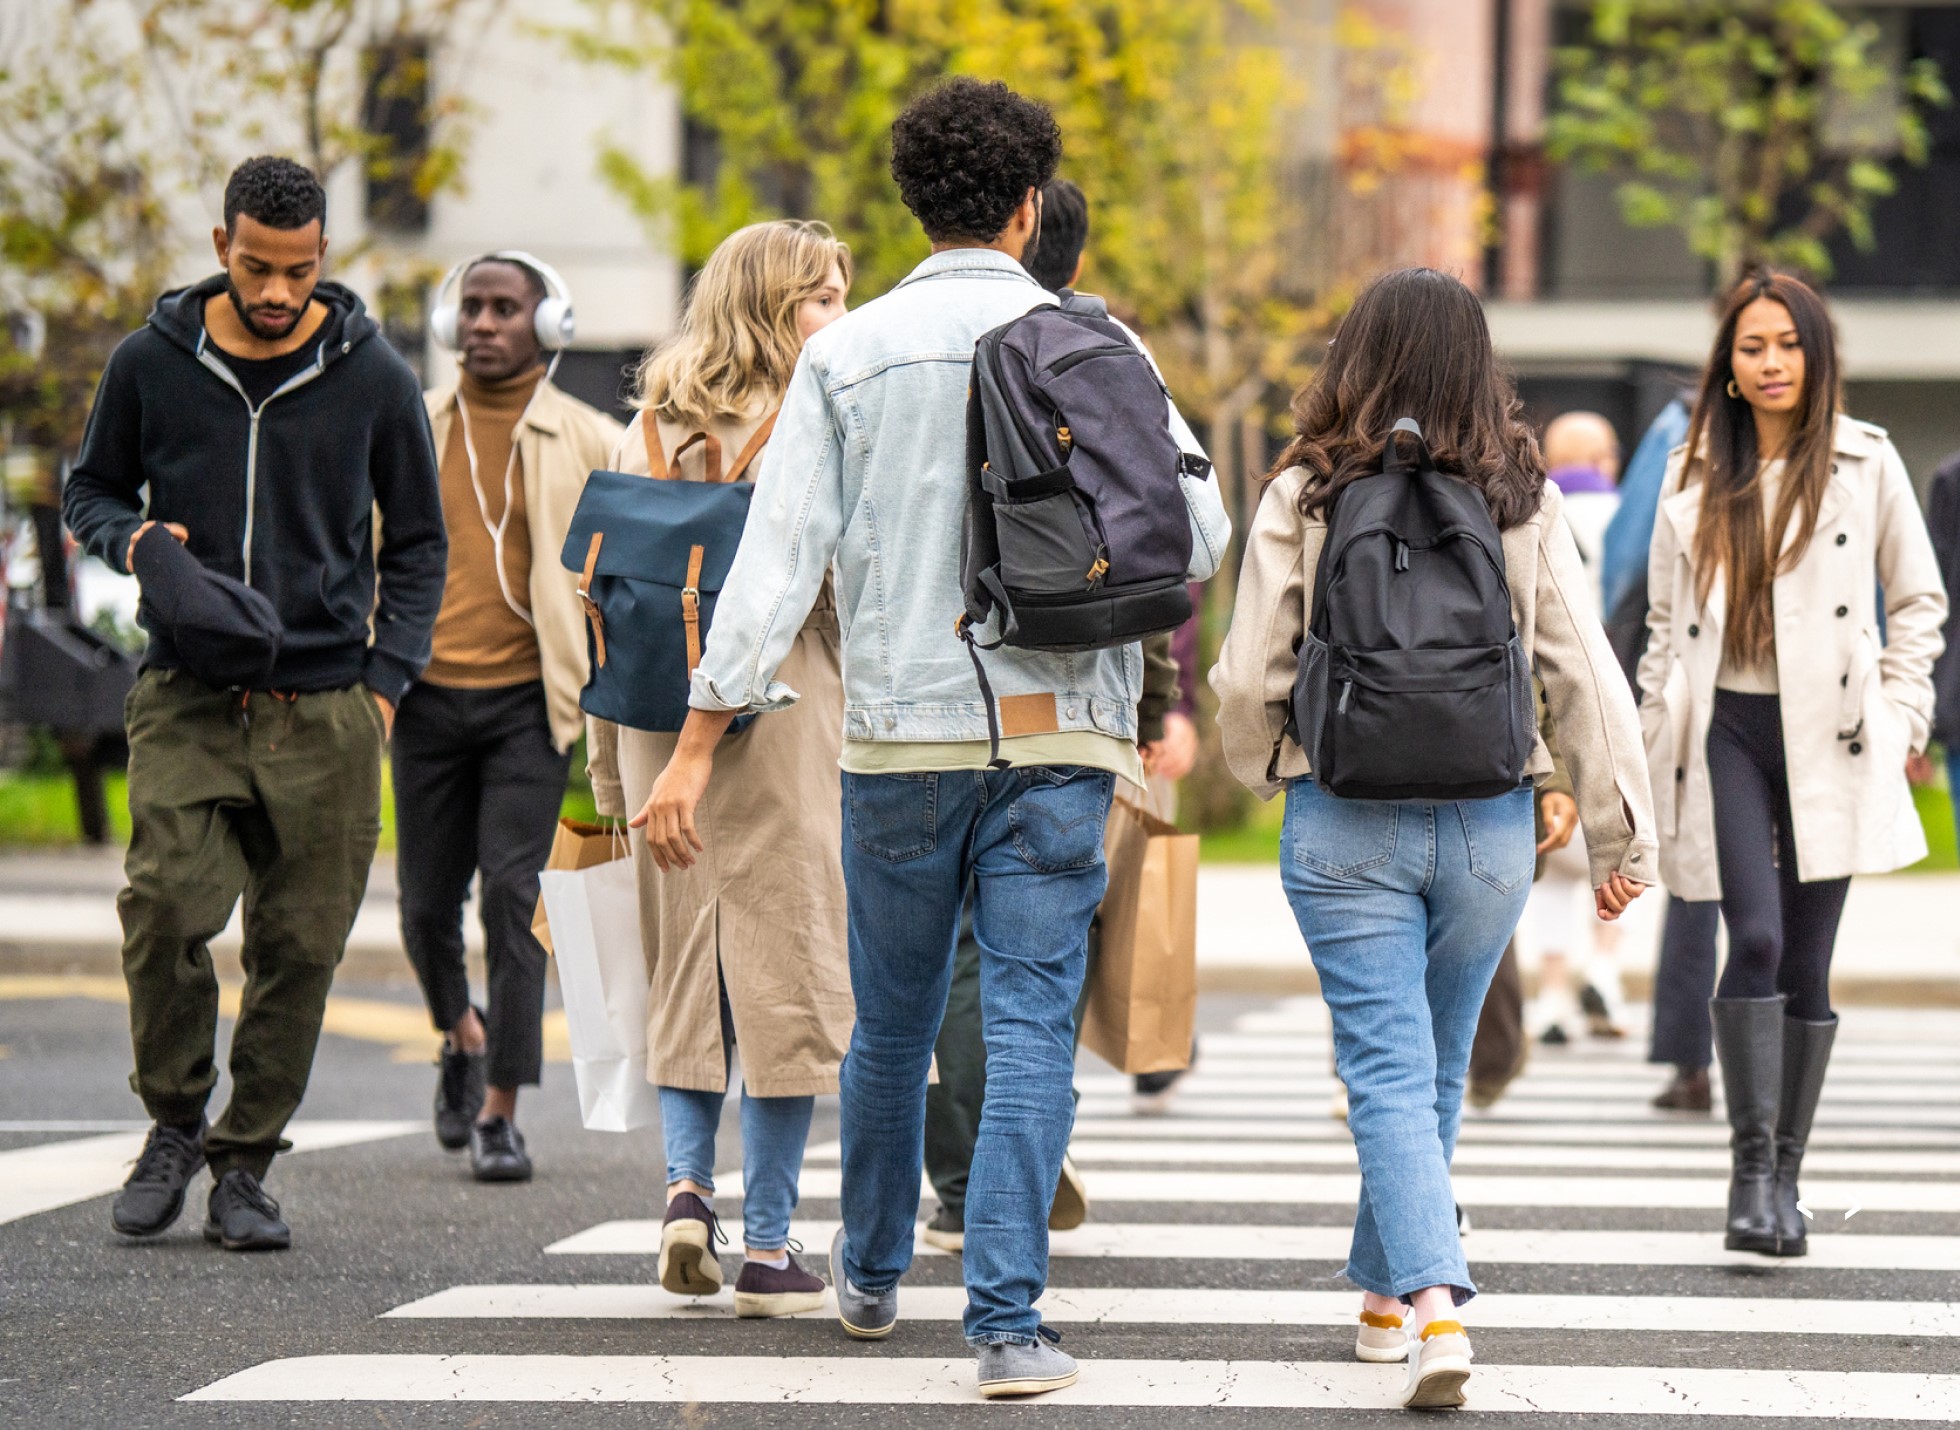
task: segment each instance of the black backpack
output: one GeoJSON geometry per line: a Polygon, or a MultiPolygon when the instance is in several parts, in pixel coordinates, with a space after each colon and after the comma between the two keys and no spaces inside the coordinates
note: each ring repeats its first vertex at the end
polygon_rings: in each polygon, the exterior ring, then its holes
{"type": "Polygon", "coordinates": [[[1336,796],[1361,799],[1458,800],[1498,796],[1519,788],[1532,747],[1534,706],[1529,662],[1513,622],[1501,537],[1483,496],[1474,486],[1436,471],[1418,425],[1406,417],[1397,422],[1384,451],[1382,474],[1356,479],[1335,498],[1316,575],[1311,618],[1301,653],[1288,732],[1306,752],[1318,784],[1336,796]],[[1413,447],[1413,461],[1405,462],[1397,448],[1413,447]]]}
{"type": "Polygon", "coordinates": [[[1185,580],[1191,553],[1189,518],[1178,477],[1209,473],[1204,458],[1181,452],[1169,428],[1167,391],[1149,360],[1097,298],[1064,292],[1060,306],[1043,305],[977,339],[968,407],[968,505],[961,545],[965,627],[999,616],[1002,645],[1063,653],[1122,645],[1181,626],[1192,611],[1185,580]]]}

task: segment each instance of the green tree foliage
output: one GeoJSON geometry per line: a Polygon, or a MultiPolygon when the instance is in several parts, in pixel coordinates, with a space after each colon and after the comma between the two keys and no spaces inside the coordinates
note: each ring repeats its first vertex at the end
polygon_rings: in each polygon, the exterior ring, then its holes
{"type": "Polygon", "coordinates": [[[1826,0],[1594,0],[1587,40],[1556,55],[1558,105],[1548,124],[1549,152],[1588,171],[1620,175],[1618,195],[1625,221],[1637,227],[1677,227],[1723,286],[1754,262],[1788,265],[1827,278],[1831,270],[1826,241],[1839,231],[1868,247],[1873,205],[1895,189],[1893,162],[1924,163],[1928,146],[1925,111],[1950,100],[1936,63],[1924,59],[1901,65],[1885,53],[1878,25],[1826,0]]]}

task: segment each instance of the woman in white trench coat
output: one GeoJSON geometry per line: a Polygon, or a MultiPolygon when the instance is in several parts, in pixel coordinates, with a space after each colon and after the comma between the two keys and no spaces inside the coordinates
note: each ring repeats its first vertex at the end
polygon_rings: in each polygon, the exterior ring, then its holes
{"type": "Polygon", "coordinates": [[[1797,279],[1765,273],[1744,281],[1728,301],[1685,446],[1672,455],[1650,555],[1651,639],[1639,669],[1643,724],[1660,828],[1662,875],[1671,892],[1691,901],[1720,900],[1731,943],[1712,1012],[1733,1137],[1726,1246],[1786,1257],[1805,1253],[1805,1219],[1797,1208],[1797,1175],[1837,1030],[1827,988],[1831,954],[1851,875],[1891,871],[1923,858],[1927,848],[1904,773],[1908,755],[1925,747],[1934,702],[1930,680],[1947,604],[1926,527],[1902,461],[1883,430],[1839,414],[1835,340],[1823,299],[1797,279]]]}

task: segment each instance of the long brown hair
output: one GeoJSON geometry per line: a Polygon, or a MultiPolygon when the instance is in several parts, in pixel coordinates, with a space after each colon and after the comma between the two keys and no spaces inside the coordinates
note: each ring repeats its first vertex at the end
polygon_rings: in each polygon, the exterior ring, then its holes
{"type": "Polygon", "coordinates": [[[1698,475],[1704,489],[1693,549],[1697,604],[1705,606],[1717,572],[1727,574],[1728,599],[1723,654],[1738,665],[1764,664],[1774,652],[1773,579],[1798,563],[1814,535],[1824,492],[1830,477],[1838,397],[1836,340],[1825,301],[1799,278],[1764,270],[1742,280],[1727,300],[1686,438],[1691,477],[1698,475]],[[1760,298],[1779,303],[1789,312],[1805,362],[1796,424],[1782,456],[1785,466],[1773,515],[1765,522],[1756,423],[1746,398],[1730,395],[1733,349],[1742,312],[1760,298]],[[1773,559],[1771,549],[1780,551],[1793,518],[1797,521],[1796,538],[1782,557],[1773,559]]]}
{"type": "Polygon", "coordinates": [[[1407,268],[1382,274],[1365,287],[1339,326],[1326,359],[1292,402],[1296,436],[1282,454],[1273,472],[1300,465],[1309,473],[1299,496],[1303,515],[1323,515],[1346,484],[1381,471],[1383,451],[1395,422],[1407,416],[1419,422],[1438,470],[1462,478],[1481,490],[1501,530],[1528,521],[1540,507],[1546,470],[1535,438],[1523,420],[1513,384],[1496,362],[1483,309],[1475,296],[1459,279],[1431,268],[1407,268]]]}

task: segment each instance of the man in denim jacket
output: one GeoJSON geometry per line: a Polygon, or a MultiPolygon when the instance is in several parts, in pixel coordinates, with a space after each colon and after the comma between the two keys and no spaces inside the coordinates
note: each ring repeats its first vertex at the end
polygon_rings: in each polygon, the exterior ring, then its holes
{"type": "MultiPolygon", "coordinates": [[[[987,656],[1010,769],[988,769],[988,712],[954,621],[963,609],[958,552],[966,500],[965,411],[975,339],[1052,298],[1018,262],[1040,225],[1039,193],[1060,161],[1060,134],[1049,111],[999,85],[957,79],[914,102],[894,125],[892,172],[934,251],[899,287],[811,338],[793,375],[738,555],[723,589],[676,752],[637,819],[661,867],[691,865],[705,848],[693,820],[718,740],[737,711],[781,709],[798,695],[772,678],[833,566],[843,633],[845,872],[857,1023],[841,1075],[844,1223],[830,1256],[841,1321],[853,1337],[882,1338],[897,1321],[897,1284],[911,1262],[921,1171],[924,1098],[931,1051],[946,1001],[962,898],[971,879],[982,958],[988,1092],[965,1208],[966,1339],[978,1349],[982,1395],[1027,1394],[1071,1385],[1077,1372],[1033,1308],[1046,1283],[1048,1209],[1071,1127],[1072,1013],[1082,982],[1088,926],[1105,888],[1102,832],[1116,774],[1142,780],[1135,740],[1143,661],[1139,645],[1063,656],[1005,648],[987,656]]],[[[1230,534],[1215,481],[1182,477],[1193,537],[1192,579],[1214,572],[1230,534]]]]}

